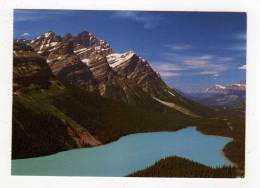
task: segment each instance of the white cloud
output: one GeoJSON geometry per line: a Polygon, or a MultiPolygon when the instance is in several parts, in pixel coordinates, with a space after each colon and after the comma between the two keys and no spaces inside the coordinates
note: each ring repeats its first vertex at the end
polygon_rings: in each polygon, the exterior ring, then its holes
{"type": "Polygon", "coordinates": [[[215,57],[207,55],[203,55],[205,56],[201,56],[192,58],[185,60],[184,59],[184,64],[188,66],[190,69],[194,69],[200,71],[199,74],[200,75],[211,75],[216,77],[217,76],[222,72],[226,70],[227,70],[227,62],[231,61],[231,59],[224,57],[215,57]]]}
{"type": "Polygon", "coordinates": [[[216,79],[221,73],[225,71],[229,68],[229,64],[233,61],[233,58],[229,57],[223,57],[206,54],[198,56],[184,56],[174,53],[170,59],[170,54],[167,54],[165,61],[157,62],[153,62],[152,67],[157,71],[164,77],[169,77],[183,75],[181,76],[202,75],[206,75],[210,76],[214,79],[216,79]]]}
{"type": "Polygon", "coordinates": [[[180,73],[170,72],[171,71],[167,72],[162,71],[164,72],[159,72],[160,76],[163,77],[175,77],[180,75],[180,73]]]}
{"type": "Polygon", "coordinates": [[[174,64],[169,63],[165,63],[155,62],[157,63],[153,63],[152,66],[155,70],[159,72],[166,71],[180,71],[188,69],[186,68],[185,67],[174,64]]]}
{"type": "Polygon", "coordinates": [[[217,77],[219,75],[217,71],[211,70],[205,70],[207,71],[203,71],[199,72],[199,75],[214,75],[212,76],[217,77]]]}
{"type": "Polygon", "coordinates": [[[226,49],[236,51],[245,51],[246,49],[246,48],[245,44],[235,44],[237,45],[232,45],[226,48],[226,49]]]}
{"type": "Polygon", "coordinates": [[[31,35],[27,32],[23,33],[21,36],[23,37],[27,37],[31,35]]]}
{"type": "Polygon", "coordinates": [[[243,66],[238,67],[239,70],[246,70],[246,65],[241,65],[243,66]]]}
{"type": "Polygon", "coordinates": [[[234,33],[234,35],[233,33],[231,37],[234,39],[241,40],[246,40],[246,33],[234,33]]]}
{"type": "Polygon", "coordinates": [[[192,59],[188,59],[183,61],[185,65],[187,65],[191,68],[200,68],[208,65],[208,61],[206,60],[205,60],[198,58],[194,58],[192,59]]]}
{"type": "Polygon", "coordinates": [[[203,55],[199,57],[199,59],[204,60],[210,60],[214,57],[210,55],[203,55]]]}
{"type": "Polygon", "coordinates": [[[14,17],[14,21],[17,22],[35,21],[41,20],[46,18],[48,16],[40,14],[40,12],[32,11],[24,11],[18,10],[20,11],[15,11],[14,17]]]}
{"type": "Polygon", "coordinates": [[[246,33],[233,33],[233,35],[232,33],[230,37],[229,35],[229,39],[233,39],[234,41],[234,43],[226,47],[225,48],[225,49],[235,51],[245,51],[246,49],[246,37],[247,39],[246,33]]]}
{"type": "Polygon", "coordinates": [[[219,57],[218,61],[221,62],[229,62],[233,61],[233,58],[231,57],[219,57]]]}
{"type": "Polygon", "coordinates": [[[191,45],[187,44],[168,44],[164,46],[174,51],[178,51],[191,49],[191,45]]]}
{"type": "Polygon", "coordinates": [[[74,12],[73,11],[63,10],[28,10],[19,10],[19,9],[14,11],[14,21],[17,22],[35,21],[44,20],[49,20],[55,18],[55,16],[59,15],[63,15],[74,14],[74,12]]]}
{"type": "Polygon", "coordinates": [[[151,29],[157,27],[163,19],[163,17],[158,15],[150,15],[142,13],[126,11],[118,11],[112,16],[123,19],[127,19],[137,23],[143,24],[143,27],[146,29],[151,29]]]}

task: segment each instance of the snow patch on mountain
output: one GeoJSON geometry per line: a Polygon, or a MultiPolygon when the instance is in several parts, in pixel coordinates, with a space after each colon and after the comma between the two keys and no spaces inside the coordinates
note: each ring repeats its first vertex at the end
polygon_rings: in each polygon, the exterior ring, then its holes
{"type": "Polygon", "coordinates": [[[59,43],[57,42],[51,42],[50,45],[52,47],[57,45],[59,43]]]}
{"type": "Polygon", "coordinates": [[[243,106],[245,103],[246,81],[240,81],[240,82],[232,84],[221,85],[217,84],[212,87],[195,92],[186,93],[192,98],[192,99],[199,102],[207,105],[216,106],[234,107],[239,106],[243,106]]]}
{"type": "Polygon", "coordinates": [[[82,49],[74,50],[74,53],[78,53],[84,51],[88,50],[86,49],[88,48],[80,48],[82,49]]]}
{"type": "Polygon", "coordinates": [[[90,65],[89,62],[90,64],[90,59],[86,58],[85,59],[81,59],[81,61],[89,66],[90,65]]]}
{"type": "Polygon", "coordinates": [[[227,87],[217,84],[216,83],[216,88],[219,89],[225,89],[227,87]]]}
{"type": "Polygon", "coordinates": [[[110,66],[110,67],[114,68],[120,65],[125,63],[132,58],[135,54],[134,52],[130,51],[129,52],[123,53],[122,54],[118,53],[114,53],[107,56],[107,60],[110,66]]]}
{"type": "Polygon", "coordinates": [[[174,109],[186,115],[198,118],[199,117],[201,117],[197,115],[192,112],[184,107],[183,107],[172,102],[169,102],[161,100],[153,96],[152,98],[158,102],[166,106],[174,109]]]}
{"type": "Polygon", "coordinates": [[[48,32],[44,34],[44,37],[47,38],[51,35],[51,32],[48,32]]]}
{"type": "MultiPolygon", "coordinates": [[[[111,98],[121,98],[125,103],[125,96],[122,95],[122,90],[127,90],[126,94],[134,98],[144,99],[147,93],[156,96],[165,96],[164,101],[158,99],[157,102],[161,103],[168,107],[173,108],[187,115],[196,116],[185,108],[185,98],[180,95],[177,96],[174,90],[170,90],[160,77],[157,75],[149,64],[144,58],[139,56],[132,51],[128,51],[124,53],[115,53],[110,45],[106,41],[98,39],[95,35],[86,31],[84,31],[75,36],[67,34],[62,37],[52,32],[45,33],[35,39],[30,45],[34,50],[45,58],[55,76],[59,77],[61,81],[65,80],[77,85],[84,89],[91,91],[98,90],[102,96],[106,90],[105,89],[113,85],[111,92],[111,98]],[[174,98],[172,97],[176,97],[175,103],[166,102],[174,98]],[[133,88],[132,84],[137,84],[133,88]],[[80,66],[83,64],[88,66],[80,66]]],[[[157,100],[149,98],[148,100],[157,100]]]]}
{"type": "Polygon", "coordinates": [[[175,97],[176,97],[176,95],[169,91],[168,92],[169,94],[175,97]]]}

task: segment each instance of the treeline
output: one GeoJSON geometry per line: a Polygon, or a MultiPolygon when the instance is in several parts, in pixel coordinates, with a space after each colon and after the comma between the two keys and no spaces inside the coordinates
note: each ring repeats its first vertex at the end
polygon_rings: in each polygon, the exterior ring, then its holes
{"type": "Polygon", "coordinates": [[[243,176],[244,170],[244,137],[245,129],[243,117],[238,118],[232,115],[220,116],[217,118],[191,118],[176,112],[158,112],[145,108],[139,108],[114,100],[101,97],[93,93],[88,93],[73,87],[65,87],[61,89],[57,86],[53,86],[46,90],[32,90],[22,94],[23,97],[14,96],[13,117],[12,158],[24,158],[50,154],[76,147],[64,124],[63,117],[56,114],[55,109],[78,124],[86,129],[103,143],[111,142],[124,135],[140,132],[165,131],[174,131],[189,126],[197,126],[200,131],[206,134],[234,137],[234,141],[226,145],[224,149],[225,155],[231,160],[237,164],[239,173],[234,175],[235,167],[225,167],[213,169],[197,163],[192,162],[171,160],[166,159],[156,163],[156,167],[147,168],[153,173],[150,175],[143,171],[137,172],[139,176],[144,176],[179,177],[233,177],[237,175],[243,176]],[[177,165],[178,170],[174,172],[171,169],[177,165]]]}
{"type": "Polygon", "coordinates": [[[27,91],[14,96],[13,101],[13,116],[12,159],[33,157],[50,154],[69,149],[78,147],[69,133],[66,124],[68,119],[78,125],[82,128],[87,130],[100,141],[103,143],[108,143],[128,134],[141,132],[162,131],[174,131],[191,124],[192,119],[184,115],[177,113],[173,114],[168,112],[157,112],[144,108],[138,108],[118,101],[105,98],[93,93],[88,93],[74,87],[65,87],[61,89],[57,86],[53,85],[48,89],[28,89],[27,91]]]}
{"type": "Polygon", "coordinates": [[[26,108],[15,99],[14,99],[12,127],[12,159],[26,158],[30,157],[34,157],[51,154],[72,148],[76,146],[75,142],[71,138],[68,134],[66,127],[62,121],[58,118],[47,112],[33,111],[28,108],[26,108]]]}
{"type": "Polygon", "coordinates": [[[122,136],[133,133],[143,132],[166,131],[175,131],[190,125],[194,119],[176,112],[158,112],[145,108],[141,108],[129,105],[122,102],[101,97],[97,94],[84,92],[76,88],[70,87],[67,86],[66,91],[63,93],[52,98],[53,105],[86,129],[90,131],[91,134],[96,136],[103,144],[117,139],[122,136]]]}
{"type": "Polygon", "coordinates": [[[202,121],[197,127],[198,130],[206,134],[231,137],[233,140],[226,145],[223,149],[225,156],[230,160],[237,166],[239,174],[237,175],[242,176],[244,176],[245,162],[245,116],[236,113],[235,115],[233,111],[225,111],[227,112],[223,115],[218,117],[220,118],[212,122],[210,119],[202,121]]]}
{"type": "Polygon", "coordinates": [[[237,176],[237,172],[235,167],[217,167],[215,168],[206,166],[202,164],[186,159],[174,156],[175,157],[170,157],[163,159],[160,160],[154,164],[154,165],[143,170],[141,170],[129,175],[129,177],[180,177],[201,178],[233,178],[237,176]]]}

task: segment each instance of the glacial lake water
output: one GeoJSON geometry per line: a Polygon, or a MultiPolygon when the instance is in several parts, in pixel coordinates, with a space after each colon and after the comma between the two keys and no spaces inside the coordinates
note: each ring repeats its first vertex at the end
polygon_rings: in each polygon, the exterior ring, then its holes
{"type": "Polygon", "coordinates": [[[51,155],[42,157],[14,160],[12,160],[12,175],[45,175],[49,176],[53,175],[58,176],[125,176],[135,171],[143,169],[153,164],[157,161],[168,156],[178,156],[193,160],[206,165],[210,166],[233,165],[221,153],[221,149],[232,139],[224,137],[205,135],[197,131],[195,127],[190,127],[174,132],[163,132],[141,133],[133,134],[122,137],[118,140],[108,144],[90,148],[75,149],[58,153],[51,155]]]}

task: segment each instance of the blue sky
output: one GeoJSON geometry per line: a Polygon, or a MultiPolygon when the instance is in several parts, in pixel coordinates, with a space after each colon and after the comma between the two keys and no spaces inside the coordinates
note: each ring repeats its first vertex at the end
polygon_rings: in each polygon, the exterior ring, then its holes
{"type": "Polygon", "coordinates": [[[241,80],[245,80],[246,64],[246,13],[196,12],[140,12],[118,11],[94,11],[44,10],[14,10],[14,37],[32,39],[37,36],[48,31],[52,31],[58,34],[62,35],[67,32],[75,34],[85,30],[93,33],[98,37],[105,40],[110,43],[115,52],[123,52],[131,50],[135,51],[140,56],[144,57],[169,85],[184,91],[194,90],[201,88],[209,87],[215,84],[227,84],[236,82],[241,80]]]}

